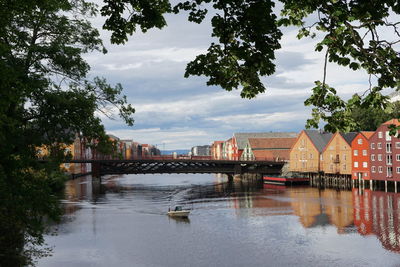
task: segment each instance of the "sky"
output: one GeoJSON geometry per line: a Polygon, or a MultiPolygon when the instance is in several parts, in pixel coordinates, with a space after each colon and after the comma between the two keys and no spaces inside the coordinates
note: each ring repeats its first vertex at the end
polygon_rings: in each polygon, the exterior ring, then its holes
{"type": "MultiPolygon", "coordinates": [[[[130,37],[125,45],[114,45],[109,42],[110,32],[100,30],[101,36],[108,51],[106,55],[99,53],[91,53],[84,56],[92,68],[89,76],[104,76],[110,84],[121,83],[124,89],[123,93],[136,110],[134,116],[135,122],[133,127],[126,126],[123,121],[117,117],[112,120],[101,116],[107,132],[123,139],[132,139],[137,142],[154,144],[161,149],[169,150],[180,149],[189,149],[193,146],[210,144],[217,140],[226,140],[232,137],[235,132],[301,131],[305,126],[306,120],[311,117],[311,107],[304,107],[304,102],[310,95],[315,81],[323,79],[323,60],[324,52],[315,52],[314,47],[318,40],[312,39],[297,40],[296,35],[298,31],[294,28],[283,28],[284,35],[281,42],[282,48],[276,52],[276,74],[261,79],[268,90],[264,93],[259,95],[254,99],[242,99],[239,91],[228,92],[219,87],[206,85],[207,77],[197,77],[183,78],[186,64],[208,48],[212,40],[210,24],[206,22],[200,25],[188,22],[185,14],[166,16],[168,26],[161,30],[153,29],[144,34],[139,32],[130,37]]],[[[347,98],[356,93],[363,93],[368,87],[368,75],[363,71],[355,71],[328,63],[327,83],[337,89],[339,95],[347,98]]],[[[95,27],[100,29],[105,18],[97,17],[92,20],[95,27]]]]}

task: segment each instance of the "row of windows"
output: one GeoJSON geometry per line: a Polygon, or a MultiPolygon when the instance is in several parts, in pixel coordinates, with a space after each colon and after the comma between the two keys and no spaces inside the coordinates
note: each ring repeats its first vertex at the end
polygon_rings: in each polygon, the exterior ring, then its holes
{"type": "MultiPolygon", "coordinates": [[[[391,139],[391,135],[390,137],[389,131],[386,131],[385,133],[385,137],[386,141],[390,141],[391,139]]],[[[381,138],[379,139],[383,138],[383,132],[378,132],[378,138],[381,138]]]]}
{"type": "MultiPolygon", "coordinates": [[[[359,154],[357,149],[353,150],[353,152],[354,156],[358,156],[358,154],[359,154]]],[[[367,156],[367,150],[362,150],[362,154],[363,156],[367,156]]]]}
{"type": "MultiPolygon", "coordinates": [[[[299,158],[304,160],[308,158],[306,158],[306,153],[304,153],[300,154],[300,156],[302,158],[299,158]]],[[[311,152],[309,155],[309,159],[313,159],[313,155],[311,152]]],[[[295,159],[298,159],[298,155],[296,152],[295,157],[295,159]]]]}
{"type": "MultiPolygon", "coordinates": [[[[332,165],[331,163],[329,167],[330,171],[333,171],[334,167],[333,163],[332,165]]],[[[347,168],[346,164],[343,164],[342,166],[342,170],[347,170],[347,168]]]]}
{"type": "MultiPolygon", "coordinates": [[[[386,155],[386,161],[391,163],[392,161],[392,155],[386,155]]],[[[378,161],[382,161],[382,154],[377,154],[377,157],[378,161]]],[[[375,154],[371,154],[371,161],[375,161],[376,157],[375,158],[375,154]]],[[[400,161],[400,154],[396,154],[396,161],[400,161]]]]}
{"type": "MultiPolygon", "coordinates": [[[[386,167],[386,172],[387,176],[392,176],[393,168],[391,167],[386,167]]],[[[378,168],[378,173],[383,173],[383,168],[384,167],[380,166],[378,168]]],[[[371,168],[372,173],[376,173],[376,168],[377,167],[373,166],[371,168]]],[[[397,167],[396,169],[396,173],[399,174],[400,174],[400,167],[397,167]]]]}
{"type": "MultiPolygon", "coordinates": [[[[386,150],[387,152],[391,152],[392,148],[392,143],[386,143],[386,150]]],[[[382,142],[381,144],[380,142],[376,144],[377,149],[382,149],[382,142]]],[[[400,142],[396,142],[395,145],[396,149],[400,149],[400,142]]],[[[375,149],[375,143],[371,143],[370,147],[372,148],[370,149],[375,149]]]]}
{"type": "MultiPolygon", "coordinates": [[[[362,162],[362,167],[364,168],[368,168],[368,162],[362,162]]],[[[359,164],[356,160],[354,163],[354,167],[357,168],[359,167],[359,164]]]]}

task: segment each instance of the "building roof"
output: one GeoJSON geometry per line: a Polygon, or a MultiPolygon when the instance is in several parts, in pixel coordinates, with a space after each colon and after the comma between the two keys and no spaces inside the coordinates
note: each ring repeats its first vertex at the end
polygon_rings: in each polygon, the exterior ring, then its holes
{"type": "Polygon", "coordinates": [[[320,132],[319,130],[304,130],[305,133],[313,143],[319,152],[321,153],[324,149],[327,144],[330,140],[333,134],[331,133],[320,132]]]}
{"type": "Polygon", "coordinates": [[[376,132],[373,131],[361,131],[362,134],[368,139],[376,132]]]}
{"type": "Polygon", "coordinates": [[[107,134],[109,137],[115,140],[119,140],[121,139],[116,136],[112,134],[107,134]]]}
{"type": "Polygon", "coordinates": [[[234,137],[236,140],[237,145],[238,149],[244,149],[247,143],[249,138],[295,138],[297,137],[297,133],[293,132],[265,132],[263,133],[234,133],[234,137]]]}
{"type": "Polygon", "coordinates": [[[350,132],[348,133],[340,133],[340,134],[346,142],[350,145],[351,145],[351,143],[358,134],[357,132],[350,132]]]}
{"type": "Polygon", "coordinates": [[[289,149],[287,150],[254,150],[252,151],[256,160],[278,160],[276,159],[284,160],[288,160],[290,155],[290,151],[289,149]]]}
{"type": "Polygon", "coordinates": [[[248,138],[248,143],[252,150],[263,149],[290,149],[295,142],[297,138],[248,138]]]}
{"type": "Polygon", "coordinates": [[[397,119],[392,119],[388,121],[382,124],[385,125],[389,125],[393,124],[397,126],[399,126],[400,124],[399,120],[397,119]]]}

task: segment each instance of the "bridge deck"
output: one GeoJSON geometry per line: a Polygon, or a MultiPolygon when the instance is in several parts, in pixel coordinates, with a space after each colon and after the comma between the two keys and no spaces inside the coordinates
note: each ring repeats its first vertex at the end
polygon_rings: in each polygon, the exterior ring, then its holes
{"type": "Polygon", "coordinates": [[[132,160],[120,159],[92,159],[88,160],[84,159],[73,159],[65,162],[72,163],[91,163],[92,165],[93,172],[100,175],[111,174],[135,174],[158,173],[218,173],[235,174],[250,173],[273,174],[279,174],[285,162],[267,161],[246,161],[224,160],[175,159],[138,159],[132,160]]]}

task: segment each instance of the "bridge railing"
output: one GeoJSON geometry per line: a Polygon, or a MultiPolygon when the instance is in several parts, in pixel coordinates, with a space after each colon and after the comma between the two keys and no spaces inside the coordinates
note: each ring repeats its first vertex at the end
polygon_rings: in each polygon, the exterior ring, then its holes
{"type": "Polygon", "coordinates": [[[97,154],[92,156],[77,156],[73,157],[73,160],[138,160],[142,159],[151,160],[172,160],[176,159],[177,160],[181,159],[188,160],[202,160],[225,161],[262,161],[283,162],[287,162],[289,159],[282,158],[262,157],[264,158],[258,157],[255,159],[248,159],[222,158],[218,158],[210,156],[200,156],[178,155],[149,155],[139,156],[133,155],[135,156],[126,157],[106,155],[101,155],[97,154]]]}

